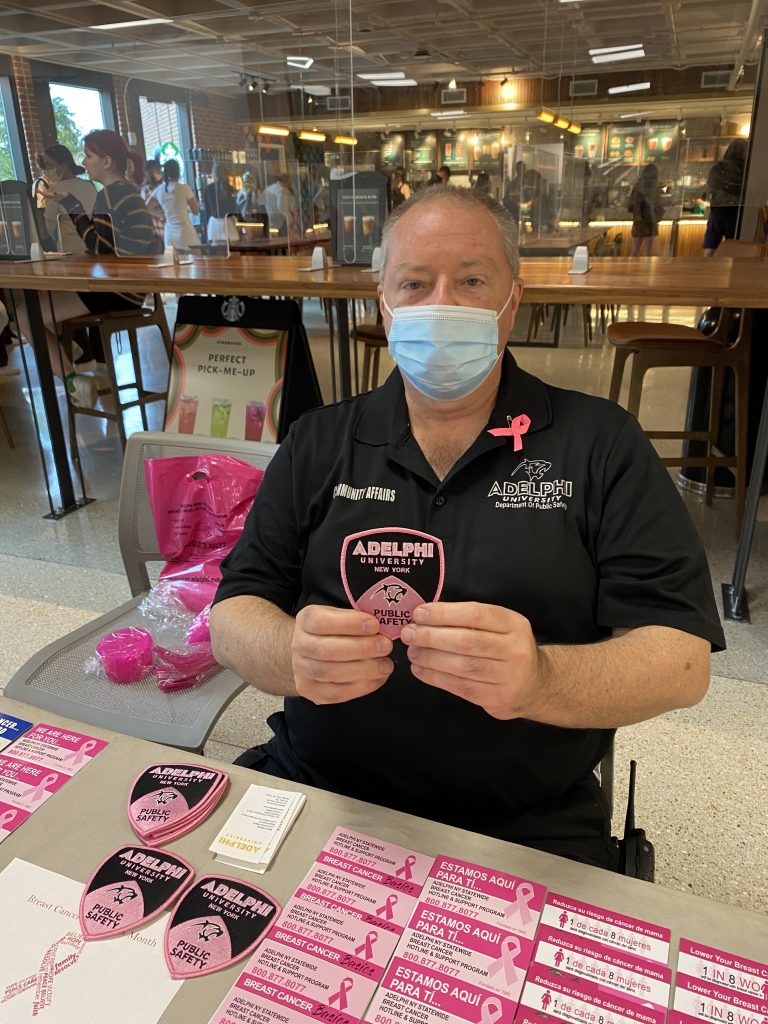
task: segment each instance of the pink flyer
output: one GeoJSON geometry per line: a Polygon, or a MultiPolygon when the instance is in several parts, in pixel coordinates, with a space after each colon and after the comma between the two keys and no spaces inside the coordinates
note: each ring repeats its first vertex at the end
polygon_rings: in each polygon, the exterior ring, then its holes
{"type": "Polygon", "coordinates": [[[608,910],[559,895],[550,892],[541,917],[541,925],[603,943],[617,949],[666,965],[669,957],[670,932],[668,928],[614,913],[608,910]]]}
{"type": "Polygon", "coordinates": [[[723,987],[732,991],[768,1001],[768,964],[752,961],[691,940],[681,939],[679,948],[678,973],[723,987]]]}
{"type": "Polygon", "coordinates": [[[671,979],[671,970],[667,967],[631,954],[618,951],[601,943],[542,926],[537,935],[538,944],[534,956],[536,965],[593,981],[599,988],[620,993],[625,997],[666,1010],[668,1005],[671,979]]]}
{"type": "MultiPolygon", "coordinates": [[[[344,967],[361,959],[377,969],[368,975],[378,981],[396,946],[398,939],[397,934],[371,925],[362,920],[362,916],[351,916],[343,911],[337,911],[316,905],[304,899],[292,898],[283,910],[278,926],[311,944],[319,944],[317,954],[344,967]]],[[[308,944],[299,948],[312,952],[308,944]]]]}
{"type": "Polygon", "coordinates": [[[434,858],[370,837],[339,827],[334,831],[317,861],[321,861],[325,857],[338,858],[345,862],[347,871],[357,867],[381,873],[383,877],[382,883],[398,887],[404,884],[409,884],[420,891],[434,862],[434,858]]]}
{"type": "Polygon", "coordinates": [[[602,1024],[665,1024],[667,1010],[641,1004],[622,995],[608,992],[589,980],[557,974],[549,968],[543,968],[534,963],[529,970],[516,1020],[517,1024],[539,1024],[553,1017],[582,1024],[592,1021],[602,1024]]]}
{"type": "Polygon", "coordinates": [[[677,1013],[676,1024],[691,1024],[691,1022],[711,1022],[715,1024],[761,1024],[768,1016],[768,999],[764,995],[754,996],[741,994],[722,986],[713,984],[682,974],[678,969],[675,986],[673,1009],[670,1013],[670,1024],[675,1024],[673,1018],[677,1013]]]}
{"type": "Polygon", "coordinates": [[[324,1021],[328,1024],[359,1024],[359,1019],[344,1011],[331,1008],[326,1004],[316,1002],[301,992],[301,983],[289,979],[282,984],[277,981],[254,976],[246,970],[223,1000],[210,1020],[211,1024],[307,1024],[308,1019],[324,1021]]]}
{"type": "Polygon", "coordinates": [[[519,999],[534,944],[532,940],[524,938],[496,925],[491,925],[466,916],[419,903],[398,947],[397,954],[402,960],[426,967],[452,977],[467,980],[514,1001],[519,999]]]}
{"type": "Polygon", "coordinates": [[[412,963],[395,956],[392,961],[367,1013],[366,1020],[376,1024],[450,1024],[464,1022],[471,1024],[507,1024],[513,1020],[516,1005],[514,1001],[490,992],[471,981],[461,978],[450,977],[440,971],[412,963]]]}
{"type": "Polygon", "coordinates": [[[14,742],[8,750],[8,754],[34,764],[72,776],[89,763],[91,759],[108,745],[105,741],[57,727],[40,723],[14,742]]]}
{"type": "Polygon", "coordinates": [[[11,807],[31,813],[69,780],[69,776],[60,772],[48,770],[38,765],[5,755],[0,755],[0,800],[11,807]]]}
{"type": "Polygon", "coordinates": [[[342,870],[315,863],[302,883],[302,889],[330,899],[356,910],[364,911],[374,923],[393,924],[400,932],[406,924],[415,903],[415,896],[408,892],[404,893],[342,870]]]}
{"type": "Polygon", "coordinates": [[[29,816],[30,812],[13,806],[9,803],[0,800],[0,843],[21,825],[29,816]]]}
{"type": "Polygon", "coordinates": [[[534,937],[546,892],[545,886],[503,872],[442,856],[436,859],[420,899],[425,904],[482,921],[530,939],[534,937]]]}

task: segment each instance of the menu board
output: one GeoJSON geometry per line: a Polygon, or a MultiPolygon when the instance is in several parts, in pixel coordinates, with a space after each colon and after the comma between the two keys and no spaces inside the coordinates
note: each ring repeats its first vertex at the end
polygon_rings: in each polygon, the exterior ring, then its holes
{"type": "Polygon", "coordinates": [[[432,168],[436,165],[437,151],[437,137],[433,132],[420,137],[414,144],[413,153],[413,166],[417,168],[426,169],[432,168]]]}
{"type": "Polygon", "coordinates": [[[642,154],[643,129],[637,125],[631,126],[609,125],[607,138],[608,146],[608,160],[617,161],[627,165],[638,165],[642,154]]]}
{"type": "Polygon", "coordinates": [[[472,145],[473,167],[477,169],[497,169],[501,150],[501,133],[497,132],[477,133],[472,137],[472,145]]]}
{"type": "Polygon", "coordinates": [[[601,133],[600,129],[588,131],[582,131],[578,137],[576,137],[573,148],[573,155],[578,159],[596,160],[602,158],[601,133]]]}
{"type": "Polygon", "coordinates": [[[452,169],[464,169],[467,165],[467,147],[464,132],[460,137],[456,138],[442,139],[440,149],[440,164],[447,166],[452,169]]]}
{"type": "Polygon", "coordinates": [[[381,244],[382,227],[387,211],[387,194],[389,180],[386,175],[375,172],[360,172],[340,178],[331,178],[331,215],[333,260],[339,263],[370,265],[374,249],[381,244]]]}
{"type": "Polygon", "coordinates": [[[401,134],[392,134],[387,139],[382,142],[380,152],[382,165],[395,167],[403,164],[404,148],[404,136],[401,134]]]}
{"type": "Polygon", "coordinates": [[[677,161],[680,137],[679,132],[679,126],[677,122],[654,122],[649,125],[644,138],[643,157],[643,162],[677,161]]]}

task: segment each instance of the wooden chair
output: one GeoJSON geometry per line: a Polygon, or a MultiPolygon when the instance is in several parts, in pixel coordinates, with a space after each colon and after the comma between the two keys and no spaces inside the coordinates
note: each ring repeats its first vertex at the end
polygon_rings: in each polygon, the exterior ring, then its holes
{"type": "Polygon", "coordinates": [[[361,376],[361,393],[370,390],[378,386],[381,349],[387,347],[387,339],[383,324],[381,313],[377,306],[376,324],[355,324],[355,341],[363,344],[364,348],[361,376]]]}
{"type": "Polygon", "coordinates": [[[160,293],[154,293],[152,307],[143,307],[135,311],[116,312],[100,314],[87,314],[64,321],[62,325],[64,349],[70,351],[74,334],[79,328],[91,328],[98,331],[103,347],[108,383],[97,391],[98,397],[111,396],[111,409],[88,408],[74,405],[67,394],[67,401],[71,435],[74,440],[76,416],[81,415],[101,418],[115,422],[123,452],[126,446],[126,437],[123,416],[126,409],[139,406],[144,430],[148,430],[146,404],[167,400],[167,391],[150,391],[144,388],[137,332],[144,327],[157,326],[160,330],[170,366],[173,342],[168,326],[160,293]],[[123,331],[127,332],[133,364],[134,381],[118,385],[112,347],[112,336],[123,331]],[[125,390],[136,391],[137,397],[124,402],[122,394],[125,390]]]}
{"type": "MultiPolygon", "coordinates": [[[[618,403],[625,364],[631,355],[633,359],[627,410],[638,418],[644,376],[648,369],[669,366],[712,367],[709,425],[707,431],[645,431],[647,437],[707,442],[707,456],[687,456],[663,457],[663,464],[670,466],[702,466],[706,468],[705,503],[711,504],[714,491],[715,467],[720,466],[731,468],[736,476],[736,501],[737,523],[742,519],[746,490],[750,352],[751,348],[751,311],[742,311],[737,336],[733,339],[735,310],[723,310],[715,333],[706,336],[696,328],[675,324],[636,321],[609,324],[607,333],[614,350],[614,362],[609,395],[610,400],[618,403]],[[719,431],[725,371],[728,367],[733,370],[736,382],[735,456],[724,455],[715,448],[719,431]]],[[[763,259],[764,245],[724,239],[714,256],[763,259]]]]}

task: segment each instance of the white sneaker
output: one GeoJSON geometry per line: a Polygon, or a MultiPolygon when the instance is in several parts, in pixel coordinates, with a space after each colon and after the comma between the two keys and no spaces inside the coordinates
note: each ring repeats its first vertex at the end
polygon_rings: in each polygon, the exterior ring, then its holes
{"type": "Polygon", "coordinates": [[[70,401],[74,405],[83,408],[94,408],[97,398],[97,386],[96,381],[92,378],[72,373],[67,376],[66,381],[66,386],[70,401]]]}

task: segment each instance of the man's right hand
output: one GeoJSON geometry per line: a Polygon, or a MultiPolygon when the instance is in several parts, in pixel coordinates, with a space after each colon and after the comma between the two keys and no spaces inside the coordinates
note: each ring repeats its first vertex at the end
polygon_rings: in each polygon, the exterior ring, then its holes
{"type": "Polygon", "coordinates": [[[386,682],[394,667],[389,655],[393,646],[392,641],[378,632],[380,626],[374,616],[355,610],[309,604],[297,614],[291,646],[292,665],[297,693],[318,705],[345,702],[374,692],[386,682]]]}

